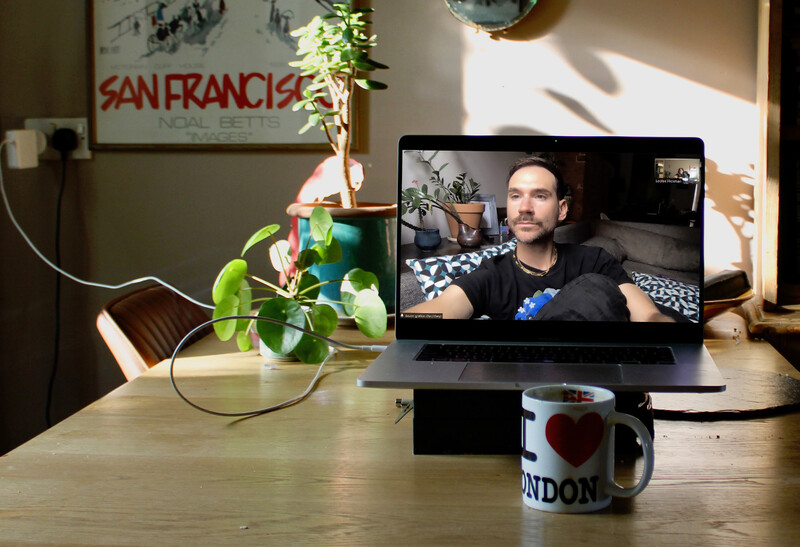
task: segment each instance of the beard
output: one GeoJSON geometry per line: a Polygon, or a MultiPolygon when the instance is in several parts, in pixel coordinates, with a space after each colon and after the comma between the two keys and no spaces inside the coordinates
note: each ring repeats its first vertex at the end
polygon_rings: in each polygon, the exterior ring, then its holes
{"type": "Polygon", "coordinates": [[[509,221],[509,228],[514,234],[518,241],[528,244],[532,244],[552,240],[553,234],[557,224],[557,220],[539,220],[530,215],[522,214],[509,221]],[[533,223],[533,225],[528,225],[518,229],[517,226],[522,222],[529,223],[533,223]]]}

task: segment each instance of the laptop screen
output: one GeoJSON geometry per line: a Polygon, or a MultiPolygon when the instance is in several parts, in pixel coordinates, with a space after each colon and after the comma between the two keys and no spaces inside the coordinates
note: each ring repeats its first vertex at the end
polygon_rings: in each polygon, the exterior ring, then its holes
{"type": "Polygon", "coordinates": [[[399,140],[398,213],[398,268],[396,334],[398,338],[510,341],[674,342],[702,340],[704,148],[699,138],[408,135],[399,140]],[[464,223],[479,224],[479,233],[449,231],[446,211],[454,194],[470,195],[479,208],[470,221],[467,213],[456,213],[464,223]],[[454,284],[468,298],[467,317],[459,302],[441,297],[454,284]],[[420,228],[440,228],[441,244],[429,240],[420,228]],[[529,166],[540,174],[527,183],[520,175],[529,166]],[[531,250],[547,253],[534,269],[531,250]],[[553,188],[548,197],[533,192],[538,187],[553,188]],[[510,169],[521,160],[523,167],[509,178],[510,169]]]}

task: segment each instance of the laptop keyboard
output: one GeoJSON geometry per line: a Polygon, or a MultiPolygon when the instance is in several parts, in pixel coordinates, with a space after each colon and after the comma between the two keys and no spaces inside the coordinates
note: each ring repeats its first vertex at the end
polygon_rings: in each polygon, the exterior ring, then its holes
{"type": "Polygon", "coordinates": [[[416,361],[458,361],[508,363],[522,363],[541,364],[546,363],[569,364],[676,364],[672,350],[666,346],[555,346],[476,344],[426,344],[415,358],[416,361]]]}

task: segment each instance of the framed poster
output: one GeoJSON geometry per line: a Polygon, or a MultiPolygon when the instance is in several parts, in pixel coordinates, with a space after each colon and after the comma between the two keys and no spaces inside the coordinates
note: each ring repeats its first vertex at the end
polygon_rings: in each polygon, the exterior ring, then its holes
{"type": "Polygon", "coordinates": [[[308,23],[314,15],[326,13],[335,0],[90,0],[91,58],[91,148],[205,148],[228,147],[251,148],[321,148],[329,146],[323,132],[315,129],[298,136],[298,131],[308,119],[305,112],[293,112],[292,107],[309,81],[286,63],[296,59],[296,39],[289,35],[291,31],[308,23]]]}

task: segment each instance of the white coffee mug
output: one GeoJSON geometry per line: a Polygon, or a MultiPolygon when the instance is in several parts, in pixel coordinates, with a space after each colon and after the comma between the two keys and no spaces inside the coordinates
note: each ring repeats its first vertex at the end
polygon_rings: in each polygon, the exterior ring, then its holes
{"type": "Polygon", "coordinates": [[[562,384],[530,388],[522,393],[522,498],[525,504],[533,508],[550,512],[573,513],[596,511],[609,506],[612,496],[633,497],[642,492],[649,482],[653,472],[654,458],[652,439],[646,427],[635,417],[614,411],[615,397],[611,391],[598,387],[562,384]],[[642,475],[637,485],[631,488],[623,488],[614,481],[614,426],[618,424],[632,428],[641,441],[644,459],[642,475]]]}

